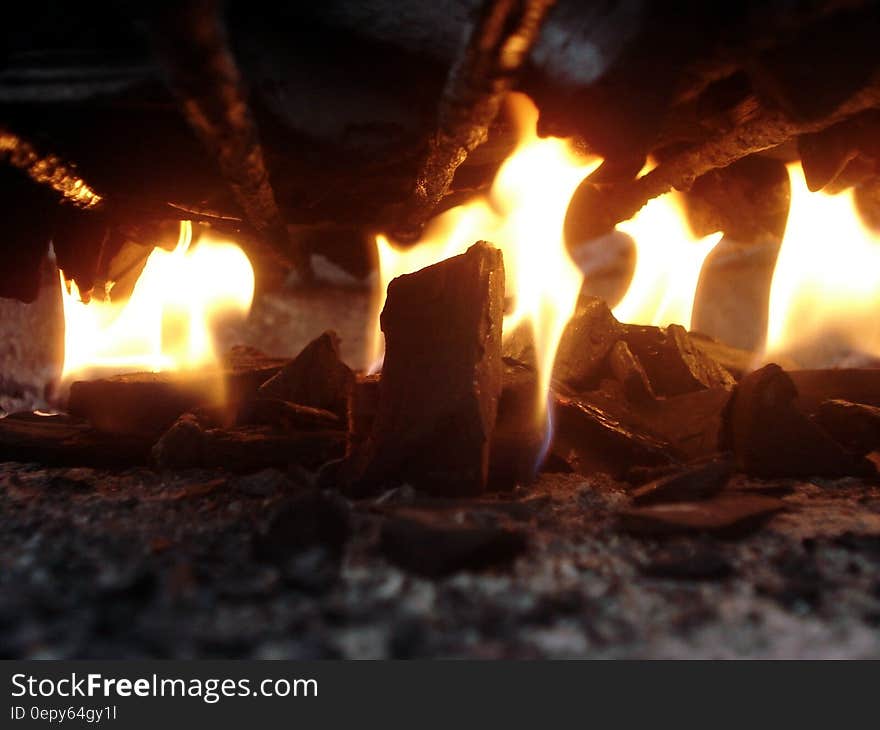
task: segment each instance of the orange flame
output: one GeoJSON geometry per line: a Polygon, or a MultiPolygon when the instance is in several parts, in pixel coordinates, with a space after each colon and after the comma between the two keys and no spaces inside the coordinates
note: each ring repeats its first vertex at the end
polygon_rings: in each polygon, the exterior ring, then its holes
{"type": "MultiPolygon", "coordinates": [[[[506,273],[506,294],[513,297],[513,309],[504,319],[504,333],[509,334],[523,321],[531,324],[534,339],[541,394],[548,392],[553,361],[560,337],[573,311],[582,283],[582,273],[568,255],[563,234],[563,225],[570,198],[581,181],[601,164],[600,158],[585,158],[577,154],[565,139],[539,138],[536,131],[538,111],[531,100],[523,94],[511,94],[509,103],[518,131],[518,145],[500,168],[488,195],[445,212],[432,220],[418,244],[409,248],[396,247],[384,235],[377,236],[380,271],[380,288],[372,319],[374,336],[371,357],[377,368],[383,345],[377,323],[391,279],[462,253],[477,240],[487,240],[503,250],[506,273]]],[[[539,416],[543,418],[545,401],[542,396],[539,416]]]]}
{"type": "Polygon", "coordinates": [[[876,318],[880,304],[880,237],[865,226],[856,207],[853,188],[834,196],[822,192],[810,193],[801,166],[790,163],[788,170],[791,183],[791,202],[787,224],[771,283],[765,358],[797,352],[797,360],[806,365],[806,359],[826,356],[829,345],[846,347],[854,351],[875,356],[880,355],[880,321],[876,318]]]}
{"type": "Polygon", "coordinates": [[[195,369],[218,364],[210,327],[215,317],[229,311],[245,316],[249,312],[254,290],[254,273],[246,254],[234,243],[202,239],[191,249],[192,224],[185,220],[181,224],[179,241],[173,252],[157,248],[152,251],[129,299],[124,302],[110,301],[109,290],[104,301],[82,302],[76,282],[72,281],[68,290],[62,271],[60,275],[65,327],[65,350],[62,380],[68,382],[75,378],[102,371],[109,373],[195,369]]]}
{"type": "Polygon", "coordinates": [[[693,304],[703,263],[722,237],[722,233],[715,233],[700,239],[694,236],[688,225],[681,197],[678,193],[672,192],[648,202],[633,219],[617,225],[617,229],[633,238],[636,249],[636,267],[626,294],[613,311],[619,321],[664,327],[675,322],[690,329],[693,304]]]}

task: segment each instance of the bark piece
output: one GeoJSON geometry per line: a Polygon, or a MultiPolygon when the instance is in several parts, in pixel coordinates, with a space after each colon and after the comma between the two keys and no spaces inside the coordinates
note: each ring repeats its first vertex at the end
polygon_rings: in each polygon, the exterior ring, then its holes
{"type": "Polygon", "coordinates": [[[634,508],[622,512],[619,517],[622,528],[638,535],[664,535],[669,534],[703,532],[724,537],[740,536],[756,529],[785,506],[781,500],[769,497],[738,494],[724,494],[709,500],[652,505],[634,508]]]}
{"type": "Polygon", "coordinates": [[[650,326],[625,325],[623,339],[645,369],[655,393],[664,396],[672,396],[710,387],[731,387],[735,381],[729,372],[694,344],[686,330],[679,325],[673,324],[664,329],[650,326]]]}
{"type": "Polygon", "coordinates": [[[625,341],[621,340],[615,343],[608,355],[608,364],[615,378],[621,385],[628,399],[634,402],[638,402],[654,398],[655,394],[644,368],[632,352],[625,341]]]}
{"type": "Polygon", "coordinates": [[[604,472],[616,477],[622,476],[633,465],[653,466],[670,463],[673,459],[670,444],[643,432],[631,428],[585,398],[569,398],[557,396],[555,401],[553,442],[551,448],[554,454],[565,460],[575,471],[587,475],[597,472],[604,472]]]}
{"type": "Polygon", "coordinates": [[[289,363],[259,388],[260,397],[270,397],[332,412],[345,422],[348,418],[348,402],[355,378],[350,368],[342,362],[339,353],[339,340],[335,332],[327,331],[311,342],[289,363]]]}
{"type": "Polygon", "coordinates": [[[380,541],[380,550],[391,561],[405,569],[427,577],[439,577],[465,570],[476,571],[509,563],[525,551],[528,542],[521,532],[501,527],[487,526],[463,526],[447,520],[441,520],[429,513],[421,513],[411,510],[404,516],[393,517],[383,524],[380,541]]]}
{"type": "Polygon", "coordinates": [[[263,382],[277,373],[288,361],[259,354],[249,350],[236,349],[227,358],[226,367],[215,372],[183,373],[133,373],[86,381],[77,381],[71,385],[67,408],[71,415],[87,419],[95,428],[108,433],[158,436],[166,430],[179,416],[200,406],[210,407],[218,411],[220,416],[231,422],[239,403],[253,396],[263,382]]]}
{"type": "Polygon", "coordinates": [[[865,455],[880,448],[880,408],[873,406],[836,399],[822,402],[814,417],[817,423],[837,441],[854,453],[865,455]]]}
{"type": "Polygon", "coordinates": [[[734,452],[742,469],[750,475],[767,477],[788,476],[816,476],[839,477],[849,475],[867,475],[873,471],[869,463],[850,454],[826,432],[813,422],[800,410],[797,402],[798,392],[792,379],[777,365],[771,364],[746,376],[738,385],[730,401],[726,415],[723,444],[734,452]]]}
{"type": "Polygon", "coordinates": [[[632,493],[633,505],[640,506],[669,502],[691,501],[707,498],[719,492],[724,487],[734,471],[734,465],[731,459],[718,459],[684,469],[685,470],[662,477],[640,487],[632,493]]]}
{"type": "Polygon", "coordinates": [[[501,251],[481,241],[462,254],[391,282],[381,320],[386,346],[379,405],[365,459],[367,465],[362,486],[377,485],[383,481],[407,481],[430,492],[449,494],[475,494],[484,490],[487,484],[490,440],[494,428],[502,382],[501,341],[504,289],[504,271],[501,251]]]}
{"type": "Polygon", "coordinates": [[[150,440],[136,437],[111,436],[97,431],[87,423],[65,416],[40,416],[29,413],[13,414],[0,420],[0,461],[36,462],[53,466],[80,466],[102,468],[128,467],[148,464],[150,457],[150,440]]]}

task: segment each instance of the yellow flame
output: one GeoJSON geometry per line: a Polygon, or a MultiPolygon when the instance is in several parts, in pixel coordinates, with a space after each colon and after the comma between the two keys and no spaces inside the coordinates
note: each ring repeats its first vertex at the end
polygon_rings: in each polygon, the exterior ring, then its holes
{"type": "Polygon", "coordinates": [[[634,274],[626,294],[612,312],[620,321],[664,327],[675,322],[690,329],[693,304],[703,263],[724,234],[720,232],[698,239],[690,229],[679,193],[671,192],[648,202],[633,219],[617,225],[617,229],[629,235],[634,241],[636,249],[636,264],[634,274]]]}
{"type": "Polygon", "coordinates": [[[109,374],[128,372],[196,369],[216,365],[217,359],[210,327],[216,316],[230,312],[247,316],[254,293],[254,273],[246,254],[234,243],[203,238],[191,249],[192,225],[184,220],[176,249],[170,252],[157,247],[150,254],[128,300],[123,302],[110,301],[109,290],[103,302],[94,298],[90,304],[82,303],[76,282],[72,281],[68,290],[62,271],[60,275],[65,326],[65,350],[62,380],[69,381],[76,377],[99,371],[109,374]]]}
{"type": "MultiPolygon", "coordinates": [[[[575,305],[582,282],[582,273],[568,255],[563,234],[564,220],[571,196],[581,181],[601,164],[599,157],[586,158],[576,153],[567,141],[559,138],[538,138],[536,130],[538,112],[532,101],[523,94],[511,94],[508,101],[518,132],[518,142],[514,151],[501,166],[488,195],[443,213],[430,222],[418,244],[409,248],[396,247],[384,235],[377,236],[380,270],[379,298],[374,307],[372,361],[378,365],[383,345],[377,323],[391,279],[462,253],[477,240],[487,240],[503,250],[506,273],[506,295],[513,298],[513,309],[504,319],[504,333],[509,334],[522,322],[530,322],[534,337],[541,395],[547,392],[558,342],[575,305]]],[[[543,417],[544,400],[542,396],[539,416],[543,417]]]]}
{"type": "Polygon", "coordinates": [[[880,321],[877,316],[880,305],[880,237],[865,226],[856,207],[853,188],[836,195],[809,192],[801,166],[795,163],[788,166],[791,189],[791,204],[782,244],[778,254],[770,291],[765,357],[769,358],[798,350],[798,360],[816,354],[832,342],[859,352],[875,356],[880,355],[880,321]]]}

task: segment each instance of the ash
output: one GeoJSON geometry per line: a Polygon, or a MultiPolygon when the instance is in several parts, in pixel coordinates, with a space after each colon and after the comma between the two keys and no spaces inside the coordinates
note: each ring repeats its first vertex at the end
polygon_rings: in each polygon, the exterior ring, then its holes
{"type": "Polygon", "coordinates": [[[547,473],[530,488],[479,500],[437,503],[404,486],[377,499],[355,502],[313,488],[309,474],[269,470],[239,477],[216,472],[159,473],[142,469],[115,473],[89,469],[46,469],[33,464],[0,464],[0,654],[6,657],[52,658],[221,657],[286,658],[377,658],[444,657],[501,658],[582,657],[600,658],[665,657],[867,658],[880,656],[880,488],[856,481],[753,483],[754,488],[783,492],[787,509],[750,536],[726,541],[705,536],[648,538],[621,533],[615,516],[629,501],[623,486],[607,479],[547,473]],[[465,567],[442,577],[422,577],[410,567],[399,569],[380,538],[384,526],[402,514],[416,515],[430,501],[430,513],[490,530],[514,530],[527,536],[526,550],[495,566],[478,570],[465,567]]]}

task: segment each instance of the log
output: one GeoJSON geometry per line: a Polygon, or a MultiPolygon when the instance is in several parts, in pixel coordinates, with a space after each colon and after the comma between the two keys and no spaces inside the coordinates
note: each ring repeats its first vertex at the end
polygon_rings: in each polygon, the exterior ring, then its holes
{"type": "Polygon", "coordinates": [[[791,377],[777,365],[771,364],[746,376],[736,387],[726,412],[722,444],[736,455],[739,465],[747,474],[764,477],[809,477],[814,476],[837,477],[852,475],[870,475],[876,472],[869,462],[848,452],[825,431],[805,415],[798,402],[798,391],[791,377]]]}
{"type": "Polygon", "coordinates": [[[107,433],[141,435],[157,437],[182,414],[199,407],[207,407],[217,411],[220,421],[232,422],[240,403],[254,396],[261,384],[281,370],[288,360],[269,357],[248,349],[235,349],[227,358],[226,367],[215,372],[183,373],[133,373],[86,381],[76,381],[71,385],[67,408],[71,415],[88,420],[97,429],[107,433]]]}
{"type": "Polygon", "coordinates": [[[407,482],[436,494],[475,494],[484,491],[488,482],[489,444],[495,424],[502,383],[501,339],[504,293],[504,270],[501,252],[484,241],[471,246],[466,253],[391,281],[381,320],[386,346],[379,407],[363,458],[365,467],[356,487],[359,492],[375,489],[386,483],[407,482]]]}

